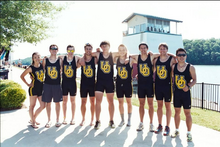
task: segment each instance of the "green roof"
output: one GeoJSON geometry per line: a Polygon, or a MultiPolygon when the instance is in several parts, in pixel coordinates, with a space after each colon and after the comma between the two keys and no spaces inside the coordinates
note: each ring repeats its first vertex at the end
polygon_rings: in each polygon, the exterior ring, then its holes
{"type": "Polygon", "coordinates": [[[161,20],[170,21],[177,22],[181,22],[182,24],[183,21],[171,19],[159,17],[150,15],[143,14],[137,13],[133,13],[125,19],[122,23],[128,22],[130,20],[135,16],[137,15],[142,16],[148,18],[158,19],[161,20]]]}

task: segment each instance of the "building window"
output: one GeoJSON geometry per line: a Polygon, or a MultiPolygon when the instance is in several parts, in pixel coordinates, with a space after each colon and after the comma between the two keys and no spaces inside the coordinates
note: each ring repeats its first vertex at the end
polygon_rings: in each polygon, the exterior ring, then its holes
{"type": "Polygon", "coordinates": [[[156,30],[157,32],[161,32],[162,30],[162,20],[156,20],[156,30]]]}
{"type": "Polygon", "coordinates": [[[134,31],[133,27],[129,27],[128,34],[133,34],[134,32],[134,31]]]}
{"type": "Polygon", "coordinates": [[[154,19],[150,18],[148,18],[148,31],[153,31],[154,29],[154,19]]]}
{"type": "Polygon", "coordinates": [[[135,33],[139,33],[140,31],[140,25],[136,25],[135,28],[135,33]]]}
{"type": "Polygon", "coordinates": [[[144,23],[142,24],[141,25],[141,32],[147,31],[146,30],[146,24],[144,23]]]}
{"type": "Polygon", "coordinates": [[[164,21],[163,25],[163,29],[164,33],[169,33],[170,27],[170,22],[168,21],[164,21]]]}

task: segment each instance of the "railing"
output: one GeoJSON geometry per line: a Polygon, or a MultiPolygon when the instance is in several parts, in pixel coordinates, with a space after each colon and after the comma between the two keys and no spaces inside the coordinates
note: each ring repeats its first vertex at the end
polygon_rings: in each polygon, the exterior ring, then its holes
{"type": "Polygon", "coordinates": [[[191,91],[192,103],[192,107],[196,107],[204,109],[211,110],[215,111],[220,112],[220,84],[215,84],[201,83],[197,83],[192,87],[191,91]]]}
{"type": "MultiPolygon", "coordinates": [[[[220,84],[215,84],[201,83],[197,83],[192,87],[191,92],[191,96],[192,100],[191,101],[191,105],[192,107],[196,107],[204,109],[211,110],[215,111],[220,112],[220,84]]],[[[133,93],[136,98],[137,96],[137,83],[133,84],[133,93]]]]}

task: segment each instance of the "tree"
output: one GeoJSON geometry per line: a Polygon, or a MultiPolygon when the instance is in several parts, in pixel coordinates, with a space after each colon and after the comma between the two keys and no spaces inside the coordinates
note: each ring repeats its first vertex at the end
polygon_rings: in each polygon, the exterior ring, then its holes
{"type": "Polygon", "coordinates": [[[57,13],[60,12],[66,8],[66,6],[57,6],[51,2],[47,1],[36,1],[32,0],[22,1],[13,1],[10,0],[6,1],[1,1],[0,4],[0,38],[1,40],[0,49],[4,48],[8,50],[10,50],[10,46],[12,46],[17,42],[26,42],[36,44],[42,40],[47,38],[50,36],[46,33],[54,27],[51,24],[52,21],[57,13]]]}
{"type": "Polygon", "coordinates": [[[204,40],[204,39],[189,40],[187,39],[183,40],[183,44],[185,49],[186,49],[187,53],[187,62],[197,65],[220,65],[220,39],[211,38],[211,39],[204,40]]]}

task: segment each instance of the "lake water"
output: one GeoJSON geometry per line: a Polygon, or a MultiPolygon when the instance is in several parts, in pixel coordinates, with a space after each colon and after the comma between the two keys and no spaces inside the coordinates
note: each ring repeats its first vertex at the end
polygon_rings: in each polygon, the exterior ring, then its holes
{"type": "MultiPolygon", "coordinates": [[[[202,82],[206,83],[215,84],[220,84],[220,65],[194,65],[194,66],[196,70],[197,79],[197,83],[202,83],[202,82]]],[[[81,68],[78,68],[77,71],[77,77],[81,77],[81,68]]],[[[116,77],[117,71],[115,65],[114,68],[114,74],[116,77]]]]}

